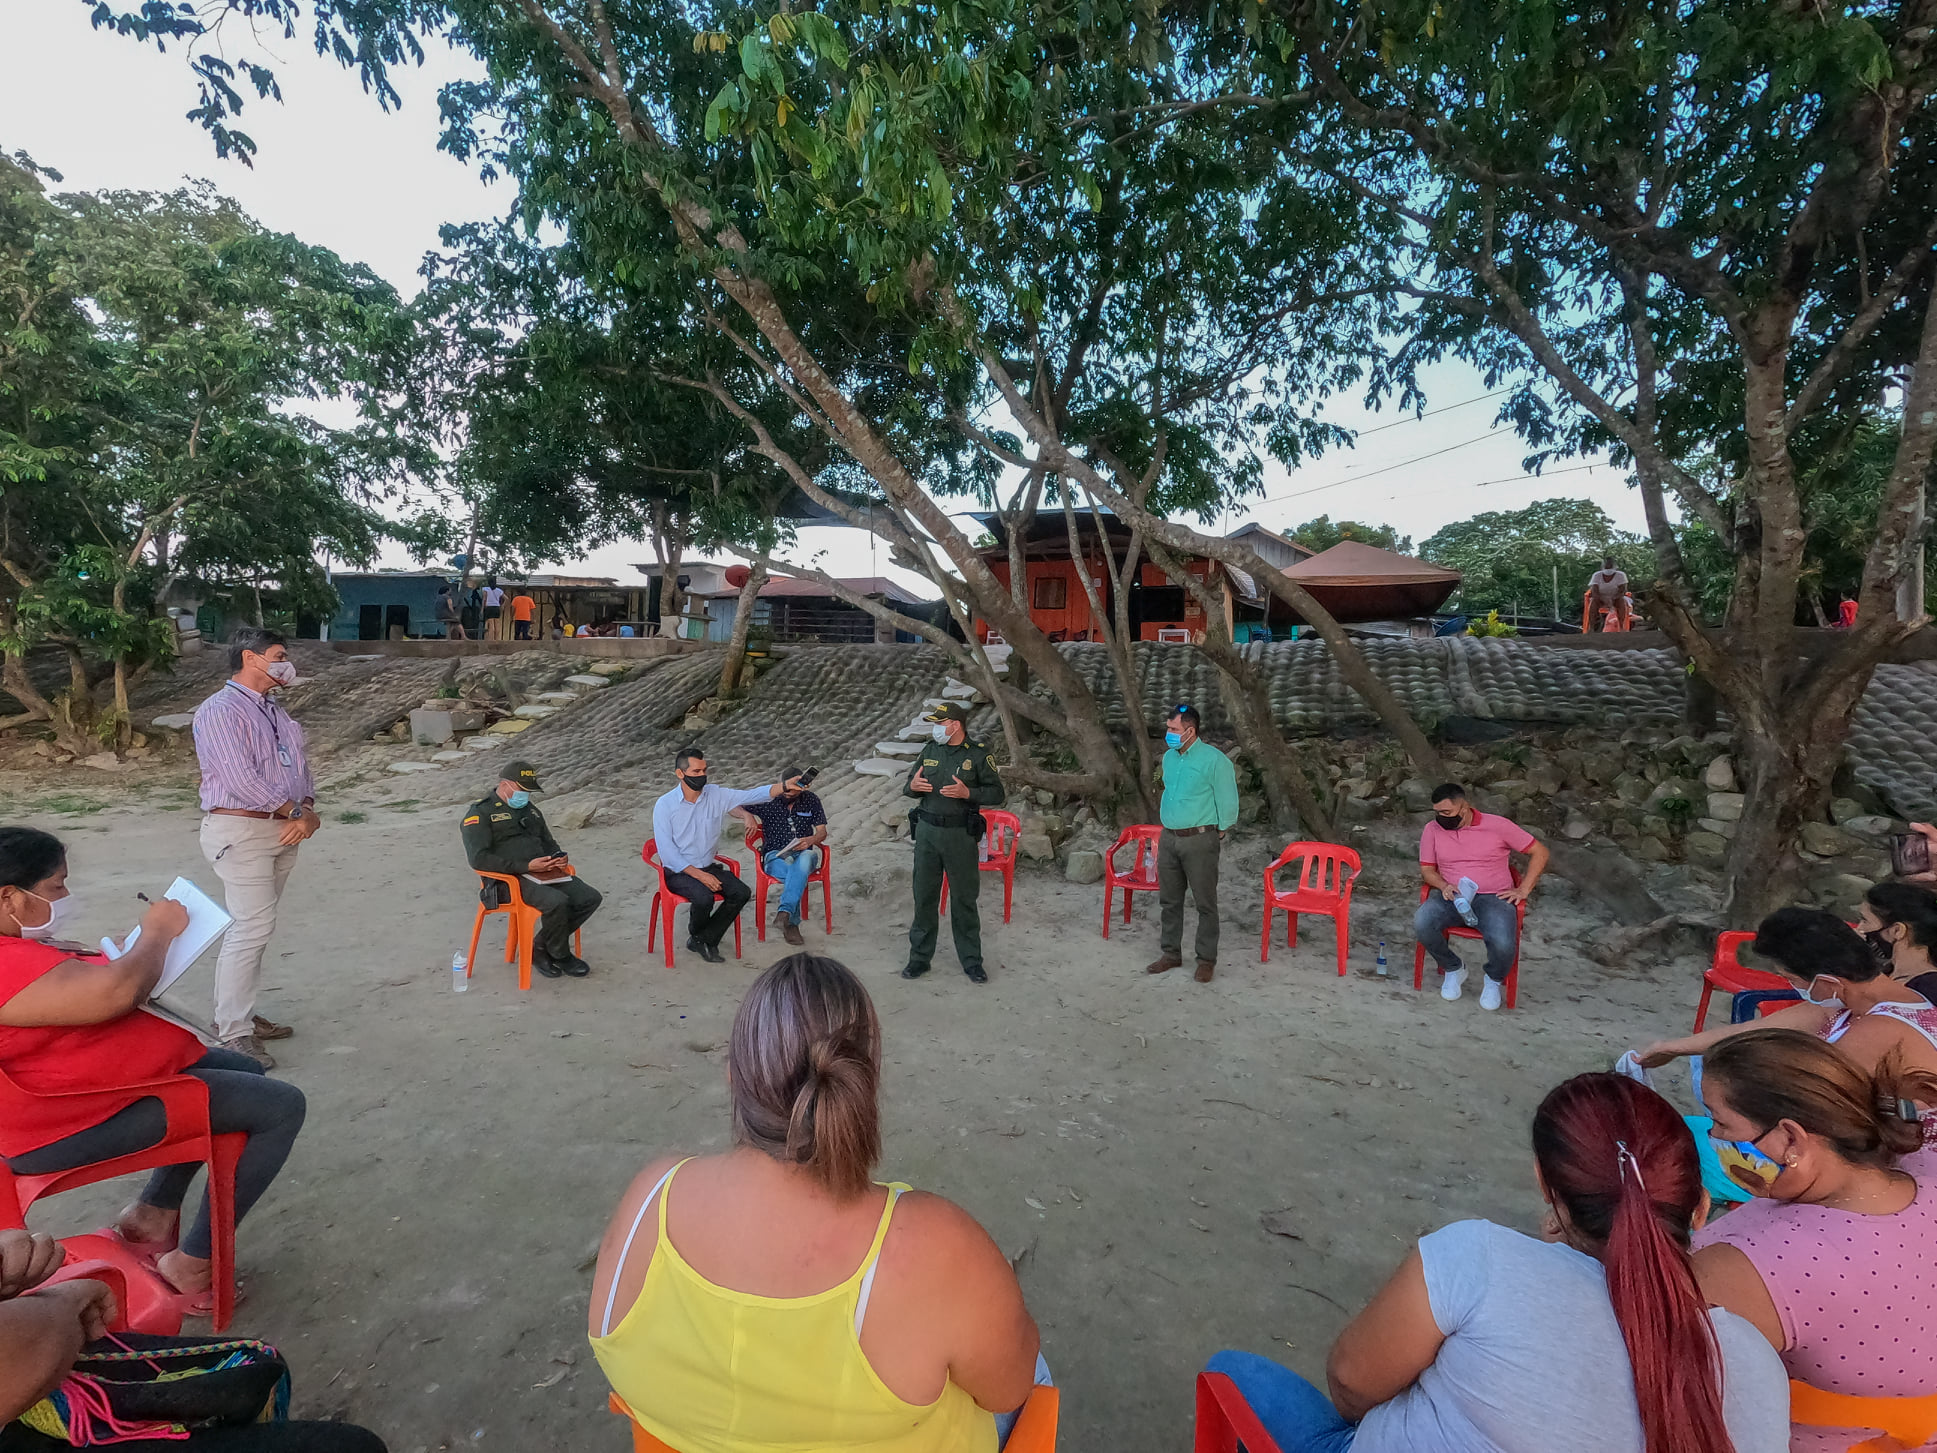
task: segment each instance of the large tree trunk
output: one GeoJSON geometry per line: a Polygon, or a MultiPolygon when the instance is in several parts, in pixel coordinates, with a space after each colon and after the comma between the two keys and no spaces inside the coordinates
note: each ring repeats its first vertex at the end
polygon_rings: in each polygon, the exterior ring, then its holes
{"type": "Polygon", "coordinates": [[[719,696],[728,696],[735,690],[744,665],[746,646],[755,604],[760,591],[769,579],[769,572],[763,564],[756,563],[738,595],[734,622],[717,690],[719,696]]]}
{"type": "Polygon", "coordinates": [[[680,637],[682,632],[682,617],[684,594],[677,581],[685,543],[685,532],[679,518],[660,508],[654,511],[652,536],[655,553],[661,568],[660,615],[660,632],[662,636],[680,637]]]}
{"type": "Polygon", "coordinates": [[[52,728],[57,746],[78,756],[93,755],[99,745],[93,738],[77,731],[61,705],[49,700],[32,682],[19,655],[8,653],[0,656],[0,685],[24,707],[32,718],[47,721],[52,728]]]}

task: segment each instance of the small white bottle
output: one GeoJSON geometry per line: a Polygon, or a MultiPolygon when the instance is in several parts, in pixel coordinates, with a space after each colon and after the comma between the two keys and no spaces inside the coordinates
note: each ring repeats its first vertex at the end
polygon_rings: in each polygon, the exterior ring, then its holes
{"type": "Polygon", "coordinates": [[[460,950],[454,954],[452,962],[453,980],[453,990],[458,993],[467,992],[469,985],[467,966],[468,955],[460,950]]]}

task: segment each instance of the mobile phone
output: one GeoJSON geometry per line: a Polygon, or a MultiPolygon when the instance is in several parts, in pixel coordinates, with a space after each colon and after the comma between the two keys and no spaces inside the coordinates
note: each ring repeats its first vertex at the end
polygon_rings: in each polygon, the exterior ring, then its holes
{"type": "Polygon", "coordinates": [[[1891,840],[1892,872],[1899,876],[1907,876],[1929,872],[1931,867],[1929,842],[1921,833],[1895,834],[1891,840]]]}
{"type": "Polygon", "coordinates": [[[820,769],[816,766],[808,769],[799,776],[799,783],[802,788],[810,786],[817,776],[820,769]]]}

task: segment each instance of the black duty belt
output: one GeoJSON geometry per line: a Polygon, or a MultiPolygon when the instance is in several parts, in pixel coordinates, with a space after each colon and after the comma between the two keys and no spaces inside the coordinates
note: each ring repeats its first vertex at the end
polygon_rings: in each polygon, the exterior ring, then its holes
{"type": "Polygon", "coordinates": [[[1213,825],[1205,825],[1196,827],[1182,828],[1164,828],[1163,831],[1175,837],[1188,837],[1219,830],[1213,825]]]}
{"type": "Polygon", "coordinates": [[[971,825],[968,813],[949,816],[942,816],[917,808],[914,815],[922,820],[936,826],[966,828],[971,825]]]}

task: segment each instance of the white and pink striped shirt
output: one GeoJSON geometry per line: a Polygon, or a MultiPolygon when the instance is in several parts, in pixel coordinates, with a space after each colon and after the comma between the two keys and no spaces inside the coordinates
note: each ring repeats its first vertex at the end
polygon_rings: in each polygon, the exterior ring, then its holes
{"type": "Polygon", "coordinates": [[[223,808],[270,812],[288,802],[303,803],[314,797],[313,777],[307,762],[303,730],[278,703],[232,680],[200,704],[194,716],[193,733],[202,775],[200,792],[203,811],[223,808]]]}

